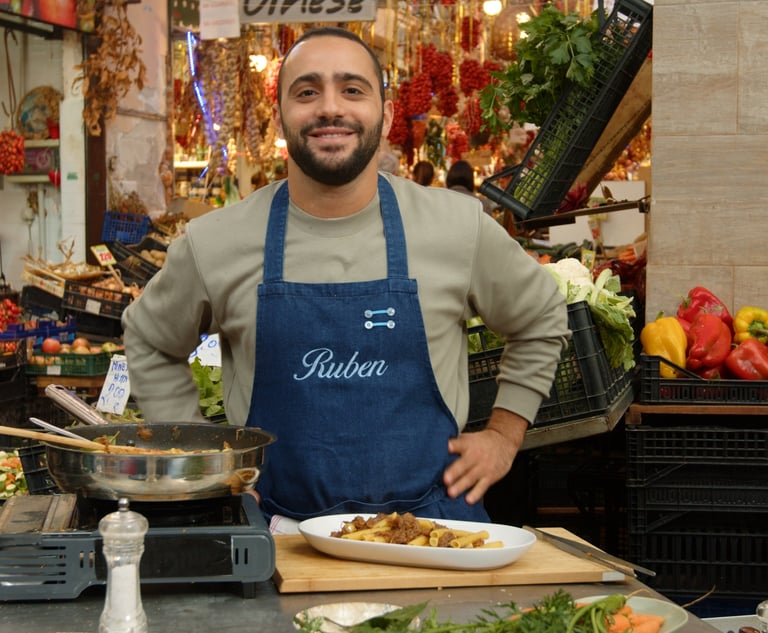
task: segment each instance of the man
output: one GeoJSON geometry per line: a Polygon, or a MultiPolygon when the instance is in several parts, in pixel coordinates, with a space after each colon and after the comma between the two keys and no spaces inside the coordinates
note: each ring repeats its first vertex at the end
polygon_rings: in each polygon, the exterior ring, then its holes
{"type": "Polygon", "coordinates": [[[186,358],[204,332],[220,333],[228,422],[258,426],[278,436],[267,452],[267,463],[257,485],[265,515],[301,519],[324,514],[407,511],[430,517],[488,521],[480,501],[490,485],[507,473],[543,398],[547,396],[568,330],[564,300],[551,277],[470,197],[377,172],[376,154],[392,123],[393,103],[385,98],[381,69],[374,53],[352,33],[332,27],[306,32],[287,53],[281,66],[274,122],[288,149],[288,180],[261,187],[241,203],[202,216],[188,225],[186,234],[171,245],[165,265],[122,318],[133,394],[149,420],[200,419],[197,391],[186,358]],[[500,371],[500,392],[486,430],[461,435],[468,407],[466,319],[478,315],[509,340],[500,371]]]}

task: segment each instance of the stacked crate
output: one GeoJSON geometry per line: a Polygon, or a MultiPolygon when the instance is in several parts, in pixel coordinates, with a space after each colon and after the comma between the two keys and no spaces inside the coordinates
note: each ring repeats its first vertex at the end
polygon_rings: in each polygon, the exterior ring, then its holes
{"type": "Polygon", "coordinates": [[[691,416],[679,416],[674,426],[667,425],[669,418],[660,417],[653,422],[626,426],[628,518],[631,560],[657,571],[657,577],[646,580],[648,584],[669,597],[693,598],[709,594],[714,599],[764,599],[768,590],[768,429],[760,416],[700,418],[687,425],[691,416]]]}

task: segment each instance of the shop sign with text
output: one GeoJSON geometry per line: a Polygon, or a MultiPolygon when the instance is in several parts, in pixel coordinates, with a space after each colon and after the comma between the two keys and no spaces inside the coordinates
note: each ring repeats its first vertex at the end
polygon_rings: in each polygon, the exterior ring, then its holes
{"type": "Polygon", "coordinates": [[[374,21],[376,16],[376,0],[241,0],[240,9],[240,23],[262,23],[337,22],[374,21]]]}

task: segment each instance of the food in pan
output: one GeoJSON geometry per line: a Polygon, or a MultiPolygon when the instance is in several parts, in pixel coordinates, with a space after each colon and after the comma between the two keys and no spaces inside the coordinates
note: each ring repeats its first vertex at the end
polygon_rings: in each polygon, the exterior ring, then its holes
{"type": "Polygon", "coordinates": [[[436,547],[447,547],[459,549],[504,547],[501,541],[488,541],[489,533],[484,530],[474,532],[450,528],[431,519],[418,518],[408,512],[401,514],[394,512],[390,514],[380,513],[367,519],[357,515],[353,520],[343,522],[340,530],[331,533],[332,537],[361,541],[436,547]]]}

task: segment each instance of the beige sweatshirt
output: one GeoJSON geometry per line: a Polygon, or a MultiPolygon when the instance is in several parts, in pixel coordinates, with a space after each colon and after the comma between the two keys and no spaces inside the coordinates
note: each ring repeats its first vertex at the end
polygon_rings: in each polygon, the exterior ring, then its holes
{"type": "MultiPolygon", "coordinates": [[[[442,396],[462,429],[467,420],[469,398],[465,320],[480,315],[489,328],[506,335],[508,342],[501,364],[496,405],[533,420],[543,398],[547,397],[568,331],[566,305],[552,277],[511,238],[499,224],[483,212],[479,201],[463,194],[439,188],[419,186],[406,179],[388,175],[397,197],[406,235],[409,275],[416,278],[433,368],[442,396]]],[[[245,424],[250,402],[255,361],[255,332],[258,284],[262,281],[264,241],[271,200],[278,182],[258,190],[239,203],[201,216],[188,224],[186,234],[172,242],[165,265],[124,313],[123,324],[132,393],[148,421],[178,421],[200,419],[199,394],[188,365],[188,355],[197,347],[202,333],[220,333],[225,402],[229,423],[245,424]]],[[[351,217],[328,220],[313,217],[290,204],[286,241],[284,279],[296,282],[330,282],[370,280],[386,276],[383,230],[377,197],[367,207],[351,217]]],[[[284,344],[288,348],[302,332],[285,323],[284,344]]]]}

